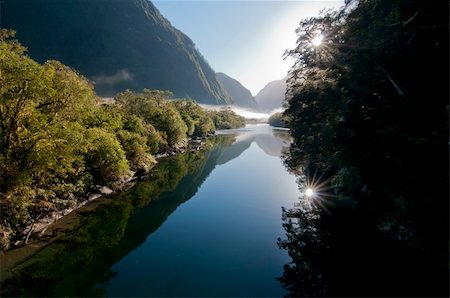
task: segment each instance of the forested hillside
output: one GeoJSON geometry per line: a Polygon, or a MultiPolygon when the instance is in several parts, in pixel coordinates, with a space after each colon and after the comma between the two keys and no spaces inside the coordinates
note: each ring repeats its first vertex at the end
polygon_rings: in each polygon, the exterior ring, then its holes
{"type": "Polygon", "coordinates": [[[172,91],[176,97],[190,97],[201,103],[216,104],[232,104],[230,97],[217,80],[214,70],[210,67],[190,38],[175,28],[165,19],[151,2],[146,0],[131,0],[127,1],[117,0],[102,1],[70,0],[55,1],[51,0],[5,0],[0,2],[0,11],[1,27],[15,30],[19,41],[28,48],[31,57],[41,63],[53,58],[75,69],[94,83],[94,88],[99,96],[108,97],[127,89],[138,92],[145,88],[172,91]]]}
{"type": "Polygon", "coordinates": [[[246,88],[238,81],[234,79],[223,73],[217,73],[216,75],[219,82],[223,85],[225,89],[231,97],[235,105],[249,108],[256,109],[258,105],[255,100],[250,91],[246,88]]]}

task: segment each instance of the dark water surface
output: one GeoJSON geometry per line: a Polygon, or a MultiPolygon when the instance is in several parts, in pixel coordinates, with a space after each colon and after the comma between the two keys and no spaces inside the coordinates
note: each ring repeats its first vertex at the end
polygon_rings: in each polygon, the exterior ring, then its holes
{"type": "Polygon", "coordinates": [[[161,161],[155,169],[150,180],[137,183],[134,187],[115,196],[99,202],[100,207],[79,214],[81,224],[15,268],[13,277],[2,284],[3,295],[90,296],[283,296],[285,291],[276,279],[283,274],[283,265],[290,261],[287,252],[277,247],[277,237],[284,237],[281,215],[281,206],[292,208],[299,196],[298,186],[295,177],[286,171],[280,158],[282,146],[288,145],[289,138],[287,132],[273,129],[266,125],[251,125],[243,129],[231,131],[216,137],[208,150],[188,153],[161,161]]]}

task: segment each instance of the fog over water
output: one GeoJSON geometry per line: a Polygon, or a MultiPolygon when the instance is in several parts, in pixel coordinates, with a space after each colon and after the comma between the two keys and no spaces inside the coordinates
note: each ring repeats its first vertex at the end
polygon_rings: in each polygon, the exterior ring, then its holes
{"type": "Polygon", "coordinates": [[[257,111],[257,110],[231,105],[210,105],[200,104],[204,109],[211,110],[219,110],[222,108],[228,107],[232,109],[235,113],[246,118],[247,119],[255,119],[263,121],[267,121],[270,116],[276,112],[280,112],[284,111],[281,108],[270,111],[269,113],[257,111]]]}
{"type": "MultiPolygon", "coordinates": [[[[246,118],[247,119],[254,119],[259,120],[263,122],[266,122],[271,115],[277,112],[281,112],[284,110],[281,108],[275,109],[267,113],[268,112],[263,112],[252,109],[237,106],[233,105],[213,105],[199,104],[201,107],[207,110],[219,110],[223,108],[229,107],[230,108],[237,114],[246,118]]],[[[112,97],[105,97],[101,99],[105,102],[111,102],[115,99],[112,97]]]]}

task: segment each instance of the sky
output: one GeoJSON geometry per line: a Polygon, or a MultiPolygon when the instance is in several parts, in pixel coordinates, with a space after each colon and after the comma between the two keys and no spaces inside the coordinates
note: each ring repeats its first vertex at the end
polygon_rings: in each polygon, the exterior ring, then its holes
{"type": "Polygon", "coordinates": [[[258,1],[254,0],[240,1],[233,0],[225,1],[210,0],[206,1],[178,0],[157,0],[152,1],[162,14],[177,28],[191,38],[210,65],[217,72],[222,72],[238,80],[255,95],[269,82],[281,79],[286,76],[293,63],[291,59],[283,60],[283,55],[287,49],[295,48],[296,40],[295,30],[302,19],[316,16],[320,10],[327,8],[340,8],[345,0],[323,1],[318,0],[312,1],[299,0],[281,1],[258,1]]]}

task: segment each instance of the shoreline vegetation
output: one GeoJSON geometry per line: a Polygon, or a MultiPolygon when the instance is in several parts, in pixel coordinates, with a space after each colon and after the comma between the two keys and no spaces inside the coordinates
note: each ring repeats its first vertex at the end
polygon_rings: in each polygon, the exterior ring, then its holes
{"type": "MultiPolygon", "coordinates": [[[[91,192],[86,193],[83,197],[77,198],[76,205],[60,210],[54,210],[44,215],[37,218],[24,229],[20,233],[13,243],[10,243],[10,247],[1,253],[6,252],[23,247],[29,244],[34,244],[37,242],[41,242],[46,232],[49,227],[54,224],[58,225],[58,221],[72,212],[78,210],[89,203],[98,199],[107,197],[116,194],[133,186],[135,182],[146,180],[152,175],[152,167],[147,171],[138,171],[124,180],[112,190],[110,187],[103,185],[96,185],[91,192]]],[[[207,139],[215,136],[215,134],[210,134],[206,136],[190,138],[183,140],[171,147],[165,152],[157,154],[154,156],[156,163],[160,159],[174,156],[185,153],[187,151],[194,151],[205,150],[207,139]]]]}
{"type": "Polygon", "coordinates": [[[288,127],[288,123],[284,116],[283,118],[283,113],[281,112],[276,112],[269,117],[268,122],[272,127],[282,128],[286,128],[288,127]]]}
{"type": "Polygon", "coordinates": [[[204,145],[204,140],[217,130],[243,127],[246,120],[227,107],[216,111],[206,111],[192,100],[170,99],[172,92],[144,89],[140,94],[127,90],[114,96],[113,100],[105,102],[96,95],[90,82],[75,71],[57,61],[49,61],[39,64],[26,55],[26,48],[14,39],[15,32],[7,29],[0,29],[0,77],[1,83],[0,126],[0,206],[1,210],[0,235],[0,252],[27,244],[31,238],[42,235],[51,223],[100,196],[118,191],[132,182],[149,173],[159,158],[176,155],[187,150],[200,150],[204,145]]]}
{"type": "MultiPolygon", "coordinates": [[[[108,201],[115,198],[114,196],[135,186],[136,182],[156,179],[158,170],[153,168],[146,172],[142,172],[138,175],[131,177],[122,183],[120,187],[114,190],[104,186],[97,185],[95,190],[78,199],[77,205],[63,210],[53,211],[45,216],[38,219],[27,227],[21,234],[22,238],[13,243],[8,250],[0,252],[0,283],[11,277],[14,272],[18,268],[31,257],[60,239],[67,237],[67,233],[78,226],[82,224],[83,214],[93,212],[104,205],[108,201]]],[[[210,140],[216,136],[215,134],[210,134],[204,137],[200,137],[190,138],[171,148],[166,152],[155,156],[156,161],[182,155],[188,152],[200,152],[211,148],[210,140]]]]}

